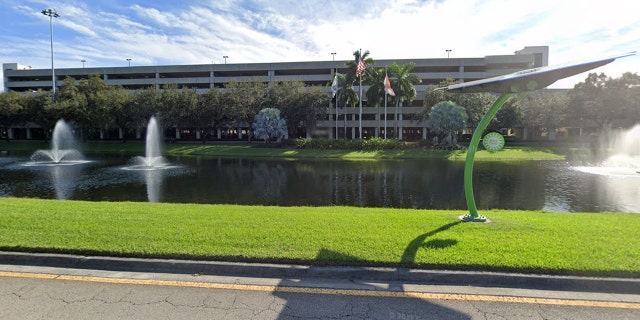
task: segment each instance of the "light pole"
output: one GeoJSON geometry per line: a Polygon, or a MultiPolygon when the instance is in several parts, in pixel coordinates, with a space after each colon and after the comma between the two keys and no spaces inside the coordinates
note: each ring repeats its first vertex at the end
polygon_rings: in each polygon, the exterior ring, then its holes
{"type": "Polygon", "coordinates": [[[450,56],[450,54],[452,50],[451,49],[447,49],[445,50],[447,53],[447,58],[451,57],[450,56]]]}
{"type": "Polygon", "coordinates": [[[84,59],[81,60],[82,64],[82,67],[85,68],[85,66],[86,60],[84,59]]]}
{"type": "Polygon", "coordinates": [[[54,17],[56,18],[60,16],[55,10],[56,9],[49,9],[51,8],[40,11],[44,15],[45,15],[49,16],[50,20],[50,35],[51,55],[51,59],[52,81],[52,102],[55,102],[56,84],[54,64],[54,56],[53,33],[53,28],[52,21],[54,17]]]}
{"type": "MultiPolygon", "coordinates": [[[[337,85],[337,71],[335,67],[335,58],[336,52],[331,52],[333,62],[332,69],[334,77],[332,84],[332,91],[336,89],[335,93],[337,93],[337,88],[333,88],[334,84],[337,85]]],[[[338,119],[339,115],[338,110],[338,99],[336,94],[333,94],[336,99],[335,102],[335,111],[336,109],[335,118],[335,139],[338,139],[338,119]]]]}
{"type": "Polygon", "coordinates": [[[224,63],[227,64],[227,60],[228,56],[226,55],[223,56],[224,60],[224,63]]]}
{"type": "MultiPolygon", "coordinates": [[[[460,217],[463,221],[484,222],[488,220],[485,216],[479,215],[474,198],[472,181],[474,158],[483,134],[489,123],[512,95],[542,89],[554,83],[558,80],[572,76],[610,63],[617,59],[636,54],[634,52],[576,64],[567,64],[555,66],[548,66],[519,71],[514,73],[485,79],[450,85],[436,90],[444,89],[454,92],[493,92],[501,94],[482,118],[475,129],[468,147],[464,170],[464,188],[466,201],[469,213],[460,217]]],[[[490,133],[484,136],[483,146],[490,152],[499,151],[504,144],[504,139],[498,134],[499,139],[486,139],[490,133]]]]}
{"type": "Polygon", "coordinates": [[[131,61],[132,59],[131,58],[127,58],[126,60],[128,63],[129,68],[131,65],[131,61]]]}

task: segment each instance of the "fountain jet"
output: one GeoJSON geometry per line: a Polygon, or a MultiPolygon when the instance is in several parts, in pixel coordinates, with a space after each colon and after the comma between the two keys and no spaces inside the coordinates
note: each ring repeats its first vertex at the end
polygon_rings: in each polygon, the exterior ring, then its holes
{"type": "Polygon", "coordinates": [[[152,116],[148,121],[145,144],[145,157],[138,156],[133,159],[135,165],[124,168],[128,170],[154,170],[172,168],[167,161],[162,155],[161,138],[162,137],[156,118],[152,116]]]}
{"type": "Polygon", "coordinates": [[[75,140],[72,132],[68,124],[63,119],[59,119],[54,128],[51,141],[51,149],[47,150],[38,150],[31,155],[31,164],[40,165],[50,165],[65,164],[82,163],[84,159],[83,155],[75,148],[75,140]]]}

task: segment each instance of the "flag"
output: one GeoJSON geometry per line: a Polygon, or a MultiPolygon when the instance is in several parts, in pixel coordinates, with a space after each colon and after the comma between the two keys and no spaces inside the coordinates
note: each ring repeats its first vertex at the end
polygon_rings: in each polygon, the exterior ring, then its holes
{"type": "Polygon", "coordinates": [[[332,98],[334,98],[335,97],[338,90],[338,84],[337,73],[334,77],[331,87],[332,98]]]}
{"type": "Polygon", "coordinates": [[[360,57],[359,60],[357,64],[356,69],[355,75],[356,77],[360,76],[360,74],[364,71],[366,67],[364,63],[360,57]]]}
{"type": "Polygon", "coordinates": [[[395,96],[396,95],[394,91],[391,86],[389,78],[387,73],[385,73],[384,87],[385,93],[391,95],[391,96],[395,96]]]}

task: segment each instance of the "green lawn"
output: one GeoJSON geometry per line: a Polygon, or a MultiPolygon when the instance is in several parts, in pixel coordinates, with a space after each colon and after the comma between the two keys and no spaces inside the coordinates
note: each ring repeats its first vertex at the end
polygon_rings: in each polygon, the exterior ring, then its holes
{"type": "Polygon", "coordinates": [[[491,219],[491,223],[462,223],[457,218],[465,212],[455,211],[342,207],[276,207],[260,206],[93,202],[0,198],[0,250],[152,257],[163,257],[242,261],[281,262],[310,264],[390,266],[468,270],[492,270],[541,273],[640,277],[640,215],[617,213],[552,213],[537,211],[482,211],[491,219]]]}
{"type": "MultiPolygon", "coordinates": [[[[465,161],[466,151],[441,151],[427,150],[420,148],[400,150],[355,151],[351,150],[328,150],[308,149],[274,148],[265,147],[260,143],[235,143],[223,144],[181,143],[173,143],[164,145],[164,153],[168,155],[190,155],[209,156],[244,157],[293,158],[297,159],[312,158],[328,158],[350,160],[403,159],[415,159],[444,158],[465,161]]],[[[477,151],[475,159],[479,161],[488,160],[564,160],[564,155],[546,148],[522,147],[510,147],[495,153],[491,153],[483,150],[477,151]]],[[[144,154],[144,143],[138,141],[125,143],[115,142],[92,142],[79,145],[80,150],[85,153],[115,153],[139,155],[144,154]]],[[[12,142],[8,143],[3,141],[0,145],[0,151],[17,151],[26,152],[49,148],[49,144],[42,142],[12,142]]]]}

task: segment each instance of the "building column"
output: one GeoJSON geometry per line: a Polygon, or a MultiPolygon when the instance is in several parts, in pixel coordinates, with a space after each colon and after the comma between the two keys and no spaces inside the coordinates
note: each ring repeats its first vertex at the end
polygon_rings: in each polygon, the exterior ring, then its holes
{"type": "Polygon", "coordinates": [[[31,140],[32,139],[31,128],[27,127],[26,130],[26,138],[27,140],[31,140]]]}
{"type": "Polygon", "coordinates": [[[155,75],[155,80],[156,78],[155,85],[155,89],[160,89],[160,83],[159,85],[160,80],[160,76],[158,72],[156,72],[155,75]]]}
{"type": "Polygon", "coordinates": [[[356,130],[355,123],[356,125],[355,118],[355,114],[352,114],[352,120],[353,124],[351,128],[352,134],[352,135],[351,139],[355,139],[356,137],[356,130]]]}
{"type": "Polygon", "coordinates": [[[269,69],[268,72],[268,77],[269,81],[268,79],[269,84],[269,86],[275,77],[275,71],[271,69],[269,69]]]}
{"type": "Polygon", "coordinates": [[[180,129],[176,127],[175,130],[175,138],[176,140],[180,140],[181,138],[181,136],[180,129]]]}
{"type": "Polygon", "coordinates": [[[376,138],[379,138],[380,136],[380,119],[381,121],[380,109],[381,108],[377,107],[377,113],[375,117],[376,128],[375,129],[374,134],[376,138]]]}
{"type": "Polygon", "coordinates": [[[217,139],[220,140],[221,140],[222,132],[222,131],[219,127],[217,130],[217,139]]]}
{"type": "Polygon", "coordinates": [[[124,139],[124,131],[120,126],[118,129],[118,135],[120,140],[124,139]]]}
{"type": "Polygon", "coordinates": [[[399,118],[398,135],[398,140],[403,140],[403,123],[402,125],[403,120],[402,107],[400,107],[399,118]]]}

